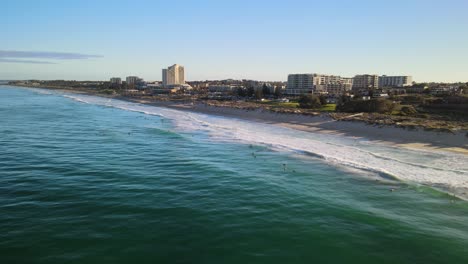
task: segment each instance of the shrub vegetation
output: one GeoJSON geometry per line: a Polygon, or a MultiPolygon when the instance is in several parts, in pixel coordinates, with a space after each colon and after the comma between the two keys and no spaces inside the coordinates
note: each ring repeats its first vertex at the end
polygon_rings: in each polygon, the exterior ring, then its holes
{"type": "Polygon", "coordinates": [[[299,99],[299,108],[311,109],[320,108],[322,105],[319,97],[314,95],[302,95],[299,99]]]}
{"type": "Polygon", "coordinates": [[[337,111],[342,112],[356,113],[357,112],[366,112],[387,113],[391,113],[396,105],[392,101],[383,99],[372,99],[370,100],[340,100],[337,106],[337,111]]]}

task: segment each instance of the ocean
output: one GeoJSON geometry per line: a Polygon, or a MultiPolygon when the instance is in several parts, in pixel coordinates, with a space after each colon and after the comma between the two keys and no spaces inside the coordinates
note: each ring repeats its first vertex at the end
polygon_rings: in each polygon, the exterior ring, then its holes
{"type": "Polygon", "coordinates": [[[0,92],[0,263],[312,263],[468,263],[468,202],[452,195],[458,186],[468,187],[468,160],[465,155],[440,151],[410,150],[358,138],[307,132],[232,118],[187,112],[98,97],[46,90],[22,88],[2,85],[0,92]]]}

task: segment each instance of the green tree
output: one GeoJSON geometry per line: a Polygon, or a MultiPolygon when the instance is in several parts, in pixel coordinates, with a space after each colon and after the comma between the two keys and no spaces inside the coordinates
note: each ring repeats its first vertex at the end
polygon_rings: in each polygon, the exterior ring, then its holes
{"type": "Polygon", "coordinates": [[[255,93],[255,89],[251,86],[249,88],[248,86],[247,92],[247,96],[249,97],[253,97],[255,93]]]}
{"type": "Polygon", "coordinates": [[[263,98],[263,93],[262,89],[256,89],[255,92],[255,97],[257,100],[263,98]]]}
{"type": "Polygon", "coordinates": [[[459,90],[460,89],[462,94],[468,94],[468,83],[464,84],[463,84],[459,86],[459,90]]]}
{"type": "Polygon", "coordinates": [[[327,103],[327,97],[324,95],[320,95],[319,98],[321,105],[326,105],[327,103]]]}
{"type": "Polygon", "coordinates": [[[247,95],[247,90],[245,88],[241,87],[242,88],[238,88],[237,93],[239,97],[246,97],[247,95]]]}
{"type": "Polygon", "coordinates": [[[275,97],[278,98],[282,96],[282,92],[280,87],[276,87],[274,94],[275,97]]]}
{"type": "Polygon", "coordinates": [[[345,104],[349,102],[350,100],[351,102],[351,98],[352,97],[343,95],[341,96],[340,96],[337,102],[336,109],[336,111],[340,112],[344,112],[344,108],[345,104]]]}
{"type": "Polygon", "coordinates": [[[269,87],[265,84],[264,84],[262,88],[262,91],[263,95],[268,96],[271,94],[269,87]]]}
{"type": "Polygon", "coordinates": [[[400,115],[406,116],[411,115],[417,114],[417,110],[413,107],[415,106],[410,105],[408,106],[403,106],[400,111],[400,115]]]}
{"type": "Polygon", "coordinates": [[[391,113],[396,105],[392,101],[383,99],[373,99],[371,100],[354,100],[339,102],[337,106],[337,111],[344,112],[368,112],[387,113],[391,113]]]}
{"type": "Polygon", "coordinates": [[[318,96],[314,95],[302,95],[299,99],[299,107],[302,108],[311,109],[316,108],[320,108],[322,105],[318,96]]]}

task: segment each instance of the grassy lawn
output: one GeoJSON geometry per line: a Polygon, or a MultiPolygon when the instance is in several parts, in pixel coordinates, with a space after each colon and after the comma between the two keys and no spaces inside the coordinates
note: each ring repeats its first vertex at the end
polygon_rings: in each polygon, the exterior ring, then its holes
{"type": "Polygon", "coordinates": [[[277,107],[286,108],[297,108],[299,104],[300,103],[294,102],[279,102],[277,105],[277,107]]]}
{"type": "Polygon", "coordinates": [[[297,108],[298,105],[300,105],[296,102],[281,102],[269,101],[265,101],[260,103],[262,104],[274,107],[281,108],[297,108]]]}
{"type": "Polygon", "coordinates": [[[323,106],[318,110],[325,112],[334,112],[336,109],[336,104],[327,104],[323,106]]]}
{"type": "MultiPolygon", "coordinates": [[[[284,102],[268,101],[264,101],[259,103],[266,105],[277,108],[298,108],[299,103],[295,102],[284,102]]],[[[336,104],[327,104],[318,109],[316,109],[317,111],[326,112],[335,112],[336,108],[336,104]]]]}

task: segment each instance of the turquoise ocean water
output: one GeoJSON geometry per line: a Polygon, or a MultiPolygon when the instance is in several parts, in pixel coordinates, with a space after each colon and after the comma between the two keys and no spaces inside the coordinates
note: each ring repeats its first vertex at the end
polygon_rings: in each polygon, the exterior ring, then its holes
{"type": "Polygon", "coordinates": [[[468,183],[466,156],[448,153],[407,150],[375,144],[366,140],[307,133],[234,119],[171,110],[96,97],[5,86],[0,86],[0,263],[468,263],[468,202],[453,197],[437,188],[443,185],[447,190],[468,183]]]}

